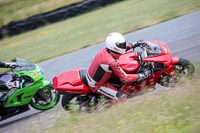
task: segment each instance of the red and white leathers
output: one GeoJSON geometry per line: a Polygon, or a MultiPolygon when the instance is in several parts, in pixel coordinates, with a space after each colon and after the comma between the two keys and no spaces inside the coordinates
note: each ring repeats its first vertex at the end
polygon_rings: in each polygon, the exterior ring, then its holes
{"type": "Polygon", "coordinates": [[[138,80],[138,74],[126,74],[119,66],[116,59],[110,54],[109,50],[105,47],[96,55],[92,63],[88,69],[87,75],[86,78],[91,90],[95,93],[99,93],[104,95],[110,98],[114,99],[118,101],[123,101],[126,99],[126,95],[119,91],[117,89],[107,82],[110,78],[113,72],[124,82],[129,82],[133,81],[138,80]]]}

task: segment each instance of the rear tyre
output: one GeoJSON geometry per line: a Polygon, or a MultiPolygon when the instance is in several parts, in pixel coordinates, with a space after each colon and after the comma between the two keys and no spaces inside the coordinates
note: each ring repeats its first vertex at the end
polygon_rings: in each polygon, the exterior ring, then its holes
{"type": "Polygon", "coordinates": [[[83,94],[65,93],[67,94],[63,95],[61,103],[62,103],[62,106],[64,110],[72,112],[76,111],[85,112],[89,112],[87,113],[91,112],[91,111],[96,109],[98,104],[100,100],[100,98],[98,94],[91,95],[83,94]]]}
{"type": "Polygon", "coordinates": [[[80,94],[69,93],[67,93],[63,95],[62,98],[61,104],[62,104],[63,109],[67,111],[68,110],[70,110],[70,106],[72,99],[74,99],[80,94]]]}
{"type": "Polygon", "coordinates": [[[175,85],[180,79],[184,77],[184,78],[191,79],[192,79],[192,76],[193,78],[195,72],[195,68],[193,64],[188,60],[183,58],[180,58],[178,63],[174,65],[174,71],[177,75],[177,77],[174,77],[170,75],[168,75],[164,73],[161,76],[158,82],[161,85],[166,87],[170,87],[175,85]]]}

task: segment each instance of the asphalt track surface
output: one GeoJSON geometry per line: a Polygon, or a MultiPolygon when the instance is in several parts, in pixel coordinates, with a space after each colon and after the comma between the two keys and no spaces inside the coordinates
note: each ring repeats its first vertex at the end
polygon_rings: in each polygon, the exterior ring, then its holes
{"type": "MultiPolygon", "coordinates": [[[[125,35],[127,42],[133,42],[139,40],[158,40],[167,43],[168,46],[172,54],[172,56],[176,56],[185,58],[195,62],[200,60],[200,11],[198,11],[193,13],[173,19],[159,24],[130,33],[125,35]]],[[[54,76],[66,71],[77,67],[88,68],[94,57],[105,45],[103,41],[102,43],[97,44],[90,47],[86,48],[61,56],[45,61],[39,64],[45,71],[45,79],[52,81],[54,76]]],[[[55,112],[54,108],[48,111],[42,112],[32,109],[27,112],[11,118],[4,121],[0,122],[0,133],[11,133],[20,132],[20,133],[34,132],[34,128],[41,128],[41,130],[35,130],[37,131],[41,131],[46,129],[51,128],[52,124],[49,119],[53,117],[50,113],[55,112]]],[[[61,109],[60,102],[57,106],[57,110],[61,109]]]]}

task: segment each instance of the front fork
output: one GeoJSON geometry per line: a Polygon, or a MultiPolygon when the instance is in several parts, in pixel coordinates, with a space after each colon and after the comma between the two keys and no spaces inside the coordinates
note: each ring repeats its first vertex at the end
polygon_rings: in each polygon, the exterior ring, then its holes
{"type": "Polygon", "coordinates": [[[179,61],[179,57],[172,57],[171,65],[166,69],[164,73],[168,75],[172,75],[171,76],[176,78],[177,76],[177,75],[174,70],[174,65],[178,63],[179,61]]]}

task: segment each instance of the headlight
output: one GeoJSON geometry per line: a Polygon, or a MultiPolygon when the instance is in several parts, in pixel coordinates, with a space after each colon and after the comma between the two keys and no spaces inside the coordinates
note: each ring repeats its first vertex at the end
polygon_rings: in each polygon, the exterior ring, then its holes
{"type": "Polygon", "coordinates": [[[43,74],[44,72],[44,71],[40,66],[39,69],[38,74],[43,74]]]}

